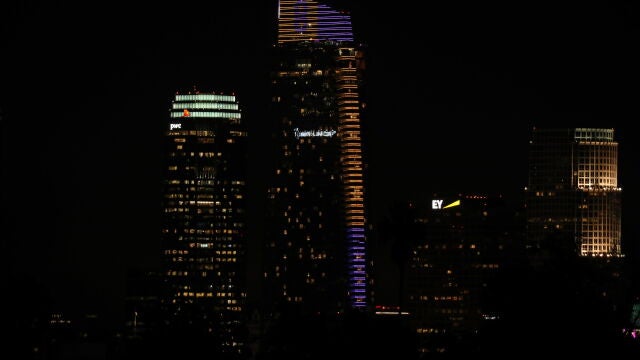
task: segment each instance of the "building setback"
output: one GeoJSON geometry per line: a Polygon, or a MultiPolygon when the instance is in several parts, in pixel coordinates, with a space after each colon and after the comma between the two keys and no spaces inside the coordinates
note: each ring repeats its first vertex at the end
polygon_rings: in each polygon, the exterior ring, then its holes
{"type": "Polygon", "coordinates": [[[621,189],[618,185],[618,144],[614,137],[614,129],[588,128],[553,129],[534,128],[530,144],[529,167],[529,181],[526,191],[527,213],[527,233],[529,246],[538,247],[546,240],[559,237],[571,243],[582,256],[596,256],[615,257],[622,256],[621,245],[621,189]]]}

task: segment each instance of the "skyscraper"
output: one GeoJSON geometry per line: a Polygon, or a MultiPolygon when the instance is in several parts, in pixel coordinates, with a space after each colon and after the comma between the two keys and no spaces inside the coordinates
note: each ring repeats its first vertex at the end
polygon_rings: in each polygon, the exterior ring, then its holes
{"type": "Polygon", "coordinates": [[[361,104],[359,94],[361,53],[355,44],[349,15],[312,0],[280,0],[278,11],[278,37],[272,81],[272,110],[276,159],[269,188],[269,231],[266,242],[265,278],[270,297],[275,303],[292,304],[311,312],[338,312],[347,308],[363,308],[367,306],[366,250],[363,169],[360,123],[361,104]]]}
{"type": "Polygon", "coordinates": [[[515,234],[509,224],[514,223],[514,217],[509,211],[502,197],[479,195],[458,195],[451,196],[435,195],[427,201],[413,201],[394,205],[390,212],[391,220],[387,227],[394,246],[392,251],[401,267],[401,283],[402,309],[407,311],[415,332],[418,352],[424,356],[429,353],[460,353],[477,351],[479,334],[494,320],[498,318],[501,309],[490,300],[489,294],[496,291],[499,272],[503,265],[515,234]]]}
{"type": "Polygon", "coordinates": [[[165,147],[166,161],[163,196],[162,246],[164,258],[163,270],[166,293],[161,296],[169,327],[180,336],[214,340],[202,343],[219,353],[240,354],[244,351],[242,322],[245,300],[245,247],[246,221],[245,217],[246,171],[246,134],[241,119],[241,113],[235,95],[193,92],[176,94],[171,106],[165,132],[165,147]]]}
{"type": "Polygon", "coordinates": [[[621,190],[618,186],[618,144],[614,138],[614,129],[589,128],[547,129],[534,128],[530,144],[529,167],[529,183],[526,189],[527,213],[527,233],[530,246],[536,247],[552,237],[564,239],[576,247],[582,256],[621,256],[621,190]]]}

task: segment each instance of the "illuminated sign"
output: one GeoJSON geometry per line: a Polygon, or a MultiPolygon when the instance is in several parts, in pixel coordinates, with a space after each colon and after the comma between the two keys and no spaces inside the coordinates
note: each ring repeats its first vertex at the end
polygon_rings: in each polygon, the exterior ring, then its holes
{"type": "Polygon", "coordinates": [[[461,202],[459,201],[461,200],[457,200],[443,207],[443,209],[445,209],[453,207],[459,206],[461,202]]]}
{"type": "Polygon", "coordinates": [[[183,115],[181,116],[185,117],[189,117],[190,116],[190,112],[186,109],[183,110],[183,115]]]}
{"type": "Polygon", "coordinates": [[[179,123],[173,123],[171,124],[170,125],[170,130],[179,129],[181,129],[181,124],[179,123]]]}
{"type": "Polygon", "coordinates": [[[295,128],[294,130],[293,128],[294,135],[296,138],[307,137],[331,137],[336,134],[336,130],[306,130],[302,131],[297,128],[295,128]]]}
{"type": "Polygon", "coordinates": [[[461,204],[460,200],[457,200],[451,203],[444,206],[443,205],[444,200],[432,200],[432,209],[445,209],[455,207],[460,205],[461,204]]]}

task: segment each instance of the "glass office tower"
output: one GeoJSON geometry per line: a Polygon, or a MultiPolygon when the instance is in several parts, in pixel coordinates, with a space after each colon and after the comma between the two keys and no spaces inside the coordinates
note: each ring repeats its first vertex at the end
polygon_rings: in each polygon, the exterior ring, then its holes
{"type": "Polygon", "coordinates": [[[281,0],[278,11],[278,36],[272,80],[272,112],[276,158],[269,190],[269,231],[266,243],[265,279],[270,297],[276,303],[297,304],[308,312],[339,312],[347,308],[365,308],[367,304],[367,289],[365,217],[362,149],[360,125],[361,103],[359,93],[362,59],[361,52],[354,42],[350,16],[315,1],[287,1],[281,0]]]}
{"type": "Polygon", "coordinates": [[[245,291],[246,181],[246,132],[243,126],[239,106],[235,96],[195,92],[176,94],[172,102],[165,133],[165,147],[166,161],[163,195],[162,246],[164,257],[163,269],[165,289],[162,301],[167,316],[166,323],[175,333],[212,340],[207,344],[218,353],[241,355],[244,350],[243,327],[243,314],[246,295],[245,291]]]}
{"type": "Polygon", "coordinates": [[[535,128],[530,144],[529,169],[529,183],[526,191],[527,197],[527,229],[530,246],[537,246],[549,236],[561,236],[573,242],[577,250],[583,256],[621,256],[621,190],[618,186],[618,143],[614,138],[614,129],[588,128],[554,129],[535,128]]]}

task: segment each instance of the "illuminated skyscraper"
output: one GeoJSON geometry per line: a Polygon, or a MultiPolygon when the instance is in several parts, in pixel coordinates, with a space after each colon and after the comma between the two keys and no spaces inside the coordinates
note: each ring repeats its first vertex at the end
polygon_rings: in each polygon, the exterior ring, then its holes
{"type": "Polygon", "coordinates": [[[618,186],[618,144],[614,139],[614,130],[597,128],[541,129],[535,128],[530,145],[529,184],[526,191],[527,197],[527,231],[530,246],[536,247],[551,236],[560,236],[574,243],[581,256],[621,256],[621,205],[620,200],[621,190],[618,186]]]}
{"type": "Polygon", "coordinates": [[[360,134],[360,103],[359,93],[361,53],[353,40],[350,17],[323,4],[309,0],[280,0],[278,12],[278,43],[275,48],[276,60],[272,78],[272,112],[275,130],[274,143],[277,147],[276,165],[269,188],[270,229],[266,242],[265,276],[270,297],[277,303],[299,304],[301,308],[315,312],[335,312],[350,308],[363,308],[367,306],[366,248],[362,148],[360,134]]]}
{"type": "Polygon", "coordinates": [[[194,92],[183,94],[177,94],[172,102],[165,134],[166,169],[164,178],[162,231],[164,262],[163,269],[166,294],[162,298],[169,328],[180,335],[211,340],[205,344],[216,352],[240,355],[244,350],[242,333],[245,298],[245,247],[246,221],[245,217],[246,173],[246,133],[243,126],[236,96],[194,92]]]}

